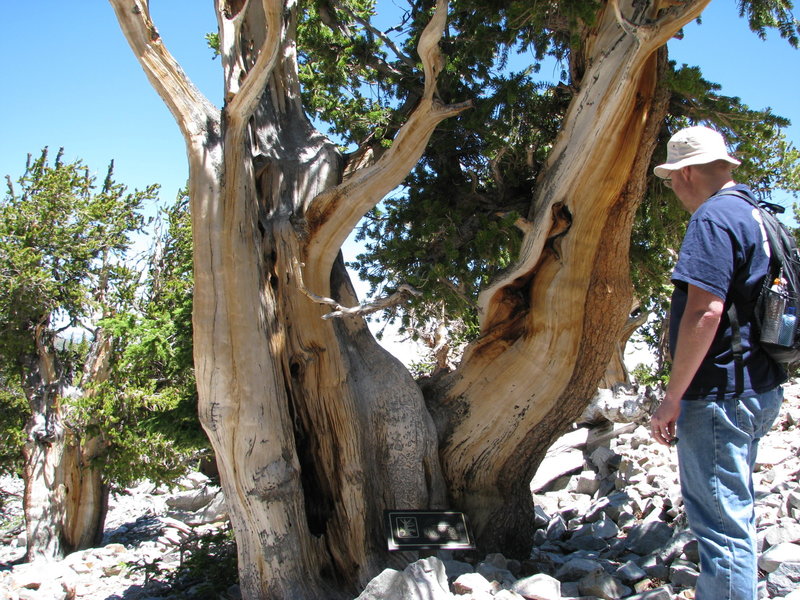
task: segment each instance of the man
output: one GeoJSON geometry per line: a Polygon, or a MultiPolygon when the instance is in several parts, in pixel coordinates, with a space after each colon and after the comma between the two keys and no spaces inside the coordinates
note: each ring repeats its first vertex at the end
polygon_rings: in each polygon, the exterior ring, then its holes
{"type": "Polygon", "coordinates": [[[702,570],[695,589],[697,600],[755,600],[757,596],[757,554],[755,542],[753,471],[759,439],[767,433],[778,413],[783,396],[781,385],[786,379],[784,371],[758,346],[753,323],[754,304],[767,272],[769,257],[758,211],[746,201],[725,191],[737,190],[753,196],[750,189],[733,181],[732,170],[741,163],[728,155],[723,136],[707,127],[695,126],[678,131],[669,141],[667,161],[654,170],[692,215],[672,277],[675,287],[671,307],[670,336],[673,364],[665,396],[651,421],[652,438],[663,444],[677,443],[680,479],[685,508],[691,530],[698,539],[702,570]],[[738,395],[728,307],[735,303],[744,352],[743,391],[738,395]]]}

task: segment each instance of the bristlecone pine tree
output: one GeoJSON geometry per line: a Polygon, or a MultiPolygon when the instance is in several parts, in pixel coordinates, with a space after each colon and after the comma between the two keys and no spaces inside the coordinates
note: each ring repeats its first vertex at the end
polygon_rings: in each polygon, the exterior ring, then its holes
{"type": "MultiPolygon", "coordinates": [[[[224,108],[214,107],[192,84],[161,41],[145,0],[110,0],[126,38],[148,77],[173,114],[185,138],[189,162],[195,272],[194,343],[200,417],[214,447],[238,545],[243,597],[292,599],[349,597],[390,562],[381,523],[383,509],[446,507],[467,512],[479,549],[521,554],[530,547],[532,527],[529,480],[552,440],[580,415],[605,371],[632,304],[628,262],[630,231],[669,98],[658,83],[667,65],[664,44],[703,10],[709,0],[611,0],[592,4],[593,24],[573,27],[572,98],[521,225],[525,232],[517,261],[480,295],[481,336],[468,347],[458,368],[426,389],[426,399],[405,368],[377,345],[360,317],[325,319],[332,305],[357,305],[339,250],[360,219],[404,179],[419,160],[436,126],[469,108],[469,97],[447,105],[437,93],[437,80],[445,64],[440,48],[449,6],[439,0],[417,45],[423,93],[385,152],[369,145],[346,155],[314,127],[303,109],[298,71],[297,24],[305,5],[291,0],[216,0],[224,89],[224,108]]],[[[315,8],[331,10],[331,2],[314,3],[315,8]]]]}
{"type": "Polygon", "coordinates": [[[98,544],[102,538],[110,485],[104,469],[110,443],[101,428],[94,427],[101,419],[96,413],[82,419],[75,405],[91,403],[97,387],[109,380],[112,339],[96,319],[119,309],[134,277],[121,261],[131,244],[131,236],[142,228],[143,219],[139,212],[143,203],[156,197],[157,186],[130,193],[113,179],[113,162],[101,187],[82,162],[63,163],[61,150],[51,164],[46,148],[38,159],[29,158],[24,175],[14,184],[8,179],[8,190],[0,204],[0,379],[19,388],[27,403],[22,470],[25,482],[23,502],[26,521],[27,560],[51,559],[98,544]],[[70,339],[69,331],[81,328],[83,343],[70,339]]]}

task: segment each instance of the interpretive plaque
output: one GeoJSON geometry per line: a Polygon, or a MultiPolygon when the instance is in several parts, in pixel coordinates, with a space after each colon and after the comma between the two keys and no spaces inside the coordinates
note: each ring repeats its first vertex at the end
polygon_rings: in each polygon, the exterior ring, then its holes
{"type": "Polygon", "coordinates": [[[407,510],[384,510],[387,528],[387,541],[389,550],[418,550],[438,548],[445,549],[473,549],[473,545],[465,516],[462,512],[427,510],[423,511],[407,510]]]}

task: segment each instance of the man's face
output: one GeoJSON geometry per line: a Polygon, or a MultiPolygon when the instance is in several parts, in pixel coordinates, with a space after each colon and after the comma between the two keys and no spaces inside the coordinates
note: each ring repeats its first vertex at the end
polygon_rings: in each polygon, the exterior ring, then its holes
{"type": "Polygon", "coordinates": [[[683,167],[683,168],[672,171],[671,176],[665,180],[665,185],[673,190],[683,206],[688,212],[692,213],[702,204],[703,198],[698,200],[694,187],[691,183],[688,172],[691,167],[683,167]]]}

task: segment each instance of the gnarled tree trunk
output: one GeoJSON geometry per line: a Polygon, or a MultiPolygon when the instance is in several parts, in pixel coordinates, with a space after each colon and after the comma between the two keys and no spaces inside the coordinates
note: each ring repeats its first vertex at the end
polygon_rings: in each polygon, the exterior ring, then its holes
{"type": "Polygon", "coordinates": [[[226,85],[224,110],[216,110],[192,87],[158,39],[145,2],[112,1],[121,26],[150,79],[175,115],[187,139],[195,253],[194,344],[201,419],[214,447],[238,545],[241,585],[246,598],[331,598],[342,588],[352,594],[382,567],[387,559],[381,523],[383,509],[441,506],[446,499],[437,457],[436,434],[419,390],[405,368],[377,345],[362,322],[322,320],[330,308],[311,298],[336,296],[343,303],[355,301],[338,250],[359,219],[405,177],[419,158],[436,124],[467,106],[446,107],[434,99],[434,84],[440,65],[437,43],[444,26],[446,4],[439,1],[436,16],[419,43],[426,74],[426,94],[390,149],[378,160],[345,173],[346,161],[333,144],[312,128],[300,104],[295,48],[295,2],[219,2],[218,9],[221,53],[226,85]]]}
{"type": "Polygon", "coordinates": [[[658,75],[665,59],[664,43],[684,24],[700,14],[707,1],[689,2],[659,12],[656,2],[612,2],[606,4],[595,25],[584,37],[581,54],[572,58],[574,64],[585,65],[576,92],[535,193],[521,255],[513,269],[481,294],[482,336],[467,349],[459,369],[428,392],[444,439],[441,448],[442,462],[454,505],[470,514],[483,548],[524,553],[530,547],[532,526],[529,481],[551,442],[580,415],[595,391],[625,323],[632,300],[627,256],[632,222],[644,188],[646,171],[667,107],[665,93],[658,88],[658,75]]]}
{"type": "Polygon", "coordinates": [[[482,295],[483,335],[468,351],[459,369],[426,389],[441,441],[418,388],[400,364],[377,346],[360,319],[326,320],[327,304],[355,302],[338,250],[362,216],[403,180],[420,156],[435,125],[467,106],[444,106],[435,99],[435,80],[442,66],[437,44],[444,27],[446,3],[441,1],[418,46],[425,72],[425,94],[387,152],[374,161],[351,162],[309,124],[300,104],[295,47],[296,1],[216,0],[226,104],[217,110],[195,89],[161,42],[144,0],[110,0],[126,37],[152,83],[174,115],[187,141],[195,259],[194,344],[201,419],[214,447],[238,545],[241,582],[244,598],[329,598],[352,593],[388,561],[381,524],[382,509],[453,506],[467,511],[484,549],[530,546],[530,476],[554,436],[583,410],[602,374],[631,304],[627,268],[628,236],[657,130],[665,109],[656,89],[660,46],[707,3],[690,1],[659,13],[653,2],[608,2],[582,45],[583,78],[533,203],[523,252],[514,270],[482,295]]]}
{"type": "Polygon", "coordinates": [[[666,98],[658,91],[659,49],[686,21],[699,14],[706,2],[687,3],[686,7],[659,13],[648,3],[625,3],[621,8],[610,2],[599,16],[596,26],[585,38],[580,63],[587,65],[535,196],[521,255],[514,269],[482,294],[483,336],[467,350],[461,367],[434,390],[435,413],[452,415],[459,406],[464,417],[440,420],[445,438],[442,448],[443,467],[456,505],[469,513],[485,548],[525,551],[530,542],[521,532],[531,531],[529,480],[554,437],[577,418],[595,391],[632,304],[627,253],[633,216],[641,198],[652,146],[666,111],[666,98]]]}
{"type": "MultiPolygon", "coordinates": [[[[23,504],[26,521],[26,560],[60,558],[74,551],[95,546],[101,541],[108,503],[109,488],[103,480],[100,465],[93,462],[105,454],[105,445],[100,438],[82,440],[72,432],[66,423],[62,400],[63,383],[53,345],[52,333],[43,325],[36,329],[37,356],[25,361],[24,389],[31,408],[31,416],[26,427],[26,443],[24,449],[24,489],[23,504]]],[[[87,366],[86,381],[99,381],[107,377],[109,340],[100,331],[94,342],[87,366]]]]}

